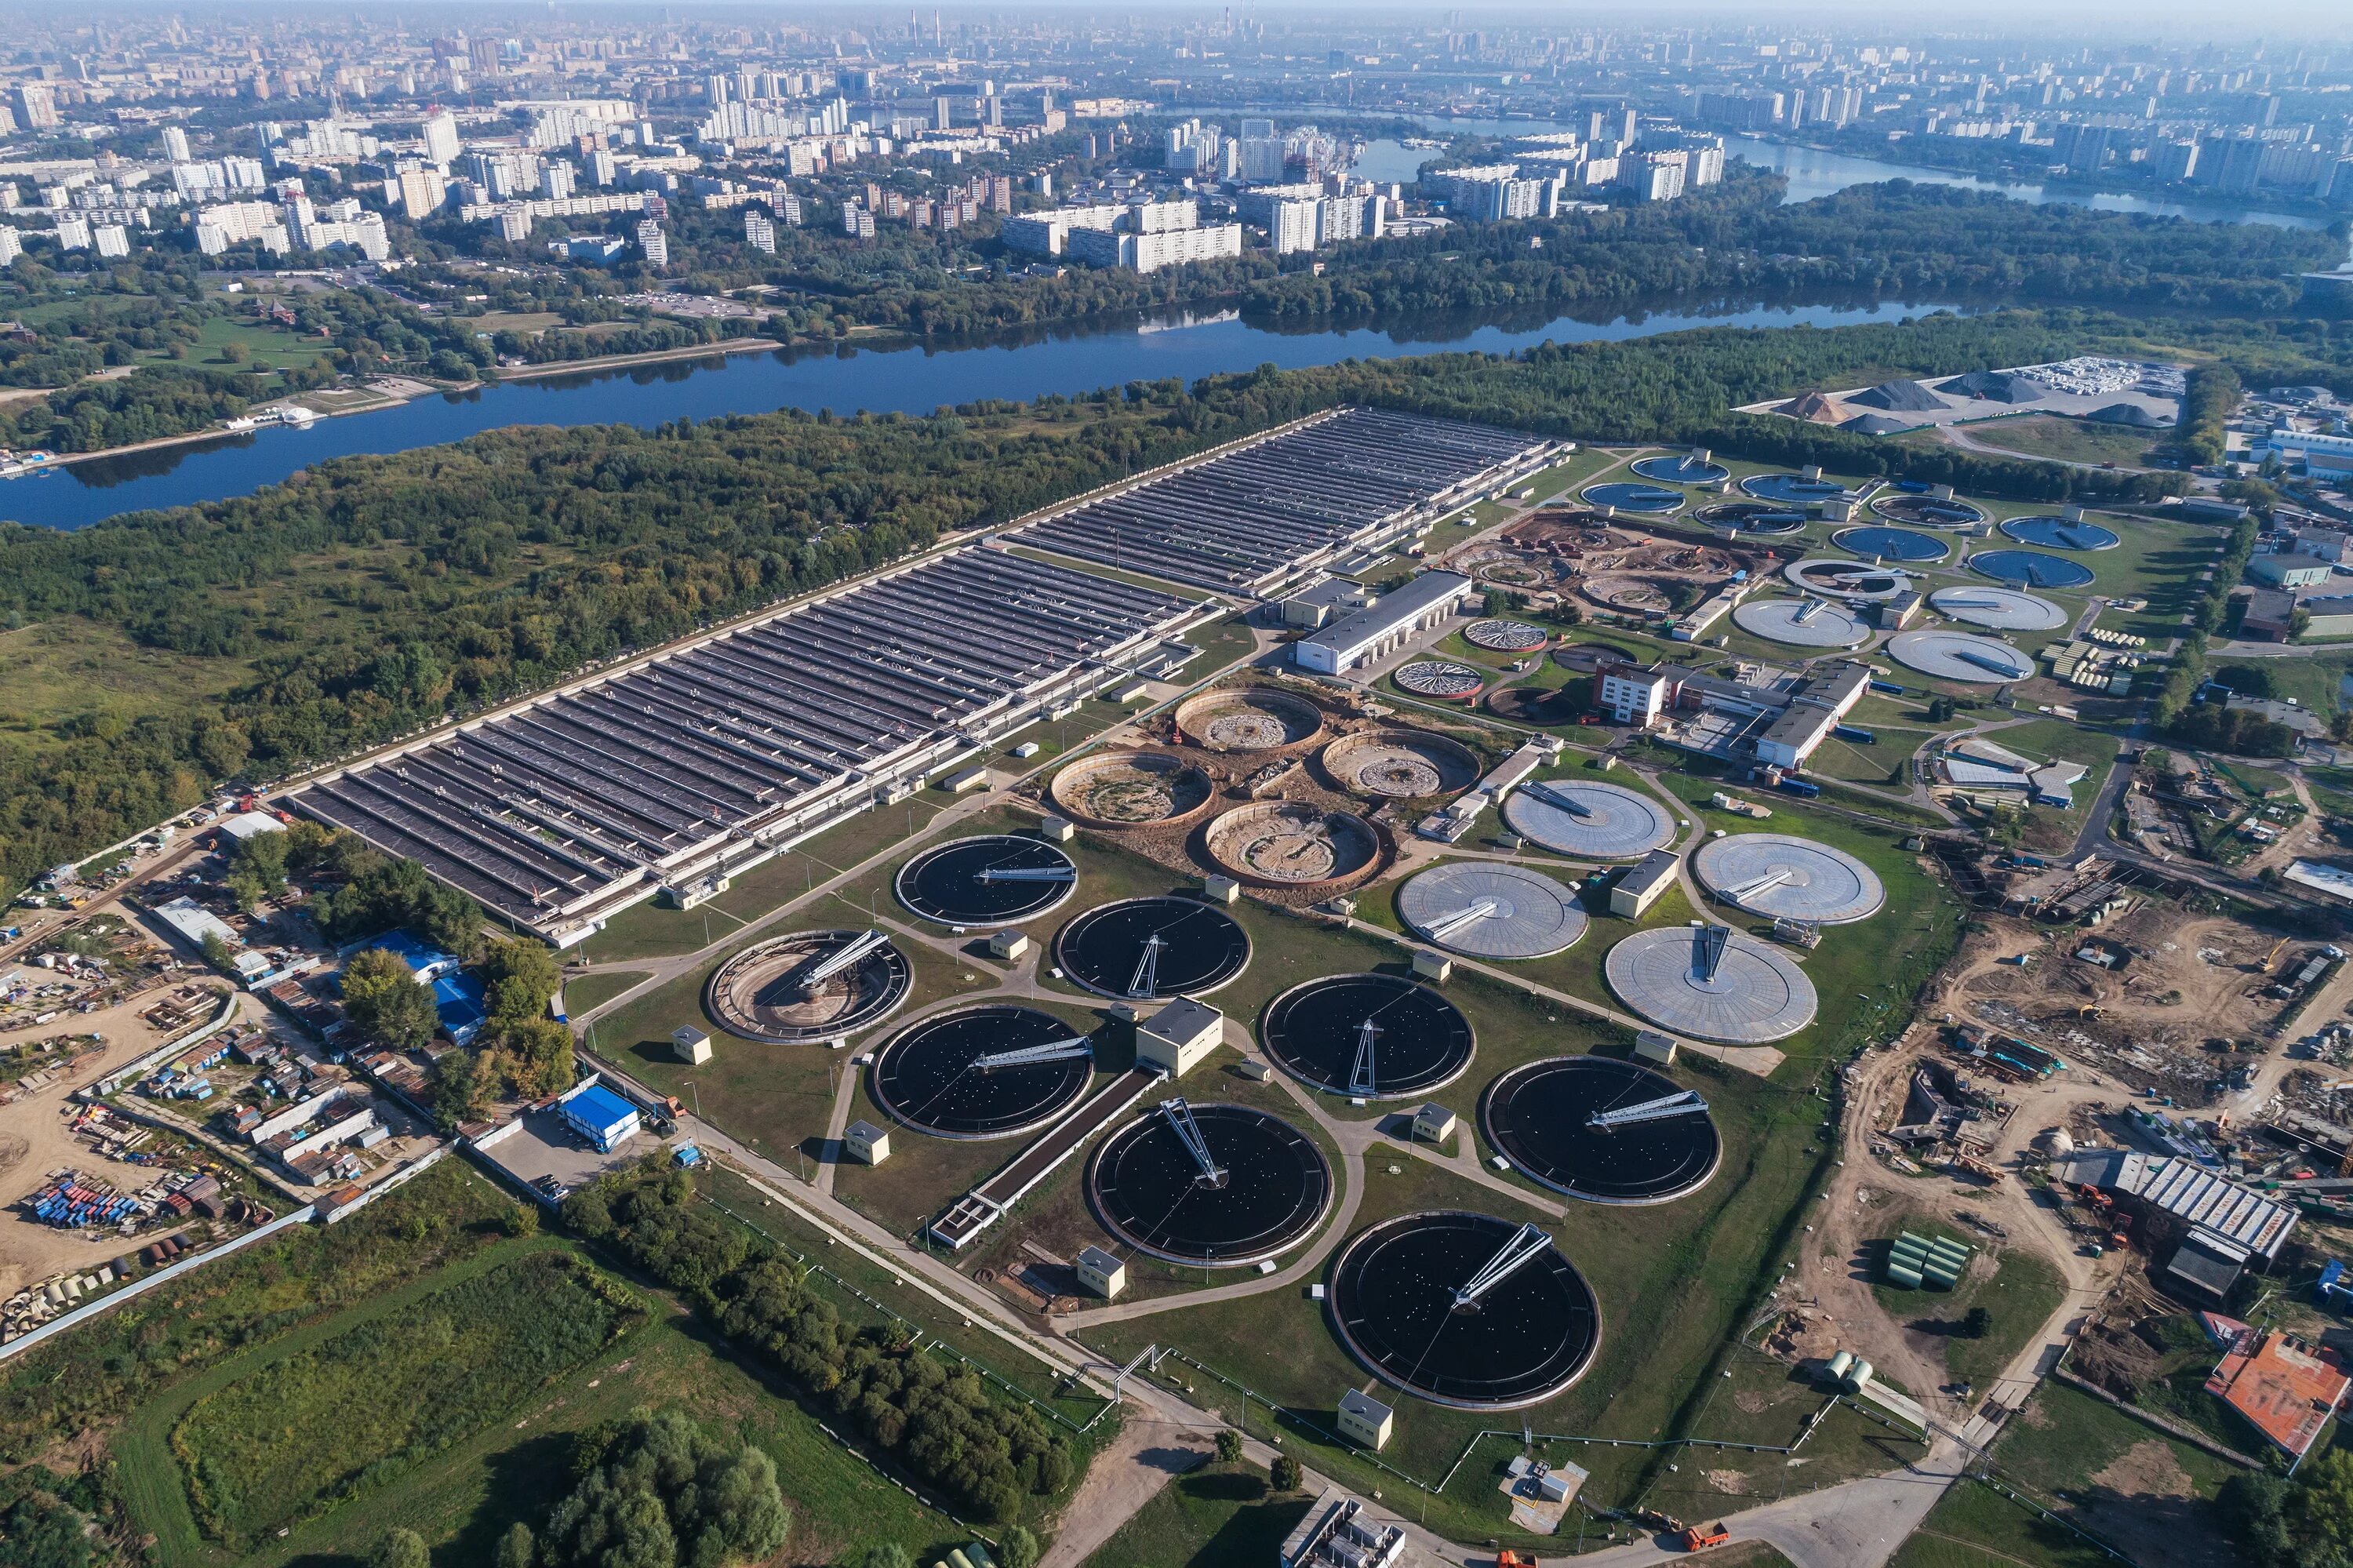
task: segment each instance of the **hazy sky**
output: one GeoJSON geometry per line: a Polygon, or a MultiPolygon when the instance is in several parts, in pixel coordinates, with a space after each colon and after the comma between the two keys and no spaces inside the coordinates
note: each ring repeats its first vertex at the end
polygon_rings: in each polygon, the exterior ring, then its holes
{"type": "MultiPolygon", "coordinates": [[[[1457,15],[1466,23],[1485,19],[1562,30],[1596,26],[1746,24],[1766,34],[1830,22],[1863,31],[2035,35],[2093,42],[2162,37],[2179,42],[2227,42],[2241,45],[2294,37],[2300,44],[2335,45],[2335,51],[2353,59],[2353,0],[2271,0],[2242,14],[2204,0],[1794,0],[1767,6],[1752,0],[1661,0],[1631,13],[1622,5],[1450,4],[1447,0],[1353,0],[1345,7],[1319,0],[1233,0],[1233,13],[1267,17],[1283,14],[1334,21],[1377,12],[1381,19],[1416,17],[1435,23],[1457,15]]],[[[915,0],[922,9],[1010,11],[1055,9],[1178,21],[1219,16],[1220,0],[1141,0],[1140,4],[1109,6],[1096,0],[915,0]]],[[[902,14],[885,0],[877,14],[902,14]]]]}

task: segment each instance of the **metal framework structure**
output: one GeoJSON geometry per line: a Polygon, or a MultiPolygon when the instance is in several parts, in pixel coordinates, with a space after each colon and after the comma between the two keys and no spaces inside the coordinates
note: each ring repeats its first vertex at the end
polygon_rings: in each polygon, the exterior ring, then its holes
{"type": "Polygon", "coordinates": [[[1696,1091],[1685,1090],[1675,1094],[1626,1107],[1597,1112],[1588,1118],[1587,1126],[1597,1130],[1609,1131],[1618,1128],[1695,1114],[1705,1115],[1710,1107],[1696,1091]]]}
{"type": "Polygon", "coordinates": [[[934,766],[1040,706],[1090,691],[1152,652],[1152,641],[1195,612],[1188,600],[987,547],[958,550],[309,785],[290,799],[294,809],[408,859],[503,916],[555,938],[662,885],[723,870],[857,808],[892,779],[934,766]]]}
{"type": "Polygon", "coordinates": [[[999,1052],[981,1054],[969,1062],[969,1067],[985,1072],[1001,1068],[1032,1065],[1092,1055],[1092,1036],[1078,1036],[1057,1041],[1050,1041],[999,1052]]]}
{"type": "Polygon", "coordinates": [[[1451,1305],[1457,1311],[1470,1305],[1551,1247],[1553,1238],[1532,1224],[1525,1224],[1472,1277],[1452,1291],[1451,1305]]]}
{"type": "Polygon", "coordinates": [[[1383,1029],[1373,1020],[1367,1017],[1359,1027],[1357,1047],[1351,1071],[1349,1088],[1351,1095],[1370,1096],[1377,1086],[1376,1064],[1376,1043],[1383,1029]]]}
{"type": "Polygon", "coordinates": [[[1158,1107],[1201,1171],[1197,1181],[1210,1187],[1222,1189],[1227,1184],[1228,1173],[1214,1159],[1193,1117],[1187,1101],[1180,1096],[1160,1102],[1158,1107]]]}
{"type": "Polygon", "coordinates": [[[777,985],[790,994],[805,994],[863,961],[865,958],[889,943],[890,938],[883,931],[871,928],[831,953],[815,953],[779,980],[777,985]]]}
{"type": "Polygon", "coordinates": [[[1129,982],[1128,994],[1134,998],[1146,998],[1152,996],[1156,984],[1159,956],[1166,945],[1160,934],[1155,931],[1147,936],[1134,975],[1129,982]]]}

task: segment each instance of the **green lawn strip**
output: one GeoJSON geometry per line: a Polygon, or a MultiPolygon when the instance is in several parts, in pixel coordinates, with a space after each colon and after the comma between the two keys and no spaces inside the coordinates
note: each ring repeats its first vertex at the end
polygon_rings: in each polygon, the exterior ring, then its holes
{"type": "Polygon", "coordinates": [[[1274,1562],[1284,1541],[1312,1506],[1307,1495],[1272,1493],[1263,1469],[1247,1463],[1211,1463],[1175,1478],[1134,1513],[1110,1540],[1087,1559],[1087,1568],[1209,1568],[1274,1562]]]}
{"type": "Polygon", "coordinates": [[[562,996],[566,1013],[585,1013],[649,979],[649,971],[601,971],[579,976],[565,981],[562,996]]]}
{"type": "MultiPolygon", "coordinates": [[[[1783,1453],[1831,1398],[1802,1369],[1744,1344],[1731,1352],[1689,1419],[1692,1434],[1728,1445],[1755,1445],[1751,1447],[1692,1446],[1677,1452],[1673,1470],[1655,1467],[1641,1499],[1644,1506],[1698,1522],[1861,1476],[1879,1474],[1918,1461],[1926,1446],[1841,1402],[1813,1427],[1798,1456],[1783,1453]]],[[[1575,1453],[1557,1447],[1546,1457],[1577,1462],[1575,1453]]]]}
{"type": "MultiPolygon", "coordinates": [[[[155,1536],[165,1562],[206,1562],[216,1551],[203,1540],[184,1484],[181,1465],[172,1451],[171,1435],[185,1413],[197,1402],[264,1368],[311,1349],[352,1330],[400,1313],[430,1294],[533,1254],[563,1249],[567,1244],[551,1235],[499,1242],[457,1265],[427,1273],[371,1298],[364,1305],[312,1323],[217,1361],[184,1379],[137,1408],[113,1441],[129,1505],[142,1529],[155,1536]]],[[[396,1315],[387,1329],[402,1320],[396,1315]]]]}
{"type": "Polygon", "coordinates": [[[574,952],[583,961],[606,962],[675,955],[696,951],[747,921],[753,920],[923,829],[946,801],[933,791],[898,804],[870,809],[734,878],[731,889],[694,910],[678,910],[648,900],[618,914],[574,952]]]}

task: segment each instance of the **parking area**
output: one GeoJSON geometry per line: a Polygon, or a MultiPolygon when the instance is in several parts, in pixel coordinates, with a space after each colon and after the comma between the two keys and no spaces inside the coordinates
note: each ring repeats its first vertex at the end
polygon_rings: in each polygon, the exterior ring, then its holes
{"type": "Polygon", "coordinates": [[[601,1153],[569,1128],[561,1110],[554,1107],[526,1113],[512,1130],[480,1151],[525,1187],[538,1188],[553,1199],[609,1171],[620,1168],[668,1145],[667,1140],[642,1130],[619,1142],[611,1151],[601,1153]],[[538,1186],[552,1176],[556,1192],[538,1186]]]}

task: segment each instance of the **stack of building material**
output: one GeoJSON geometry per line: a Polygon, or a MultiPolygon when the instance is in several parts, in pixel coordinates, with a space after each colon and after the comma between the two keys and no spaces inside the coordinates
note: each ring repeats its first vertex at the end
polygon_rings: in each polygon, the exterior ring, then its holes
{"type": "Polygon", "coordinates": [[[1945,1291],[1954,1288],[1972,1250],[1957,1241],[1943,1236],[1926,1238],[1906,1231],[1901,1234],[1892,1246],[1885,1267],[1887,1281],[1911,1289],[1926,1286],[1945,1291]]]}

